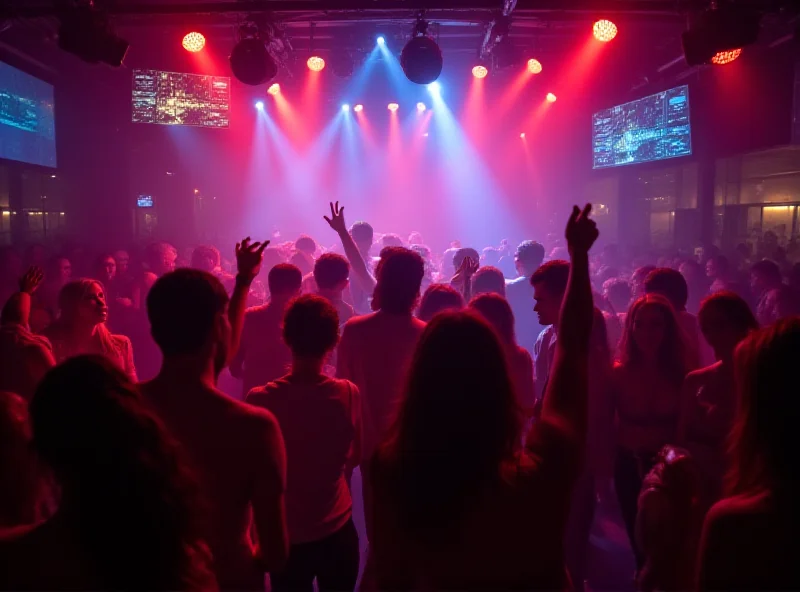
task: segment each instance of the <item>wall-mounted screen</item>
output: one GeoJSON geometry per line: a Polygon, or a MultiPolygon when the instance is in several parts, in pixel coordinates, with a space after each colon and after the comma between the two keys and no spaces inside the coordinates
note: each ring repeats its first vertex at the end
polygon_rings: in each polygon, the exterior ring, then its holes
{"type": "Polygon", "coordinates": [[[56,167],[55,119],[53,86],[8,65],[0,61],[0,158],[49,167],[56,167]]]}
{"type": "Polygon", "coordinates": [[[154,201],[152,195],[139,195],[137,198],[137,207],[142,208],[150,208],[154,207],[154,201]]]}
{"type": "Polygon", "coordinates": [[[654,161],[690,155],[692,151],[688,86],[684,85],[601,111],[593,115],[593,169],[654,161]]]}
{"type": "Polygon", "coordinates": [[[169,125],[183,125],[213,128],[227,128],[229,124],[230,102],[230,78],[152,70],[133,70],[132,108],[132,121],[136,123],[145,123],[169,125]]]}

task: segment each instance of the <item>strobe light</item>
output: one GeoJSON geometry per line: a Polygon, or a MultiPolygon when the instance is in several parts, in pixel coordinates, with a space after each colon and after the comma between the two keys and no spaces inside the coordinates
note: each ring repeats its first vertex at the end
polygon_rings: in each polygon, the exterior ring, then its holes
{"type": "Polygon", "coordinates": [[[401,53],[400,60],[401,66],[406,76],[411,82],[422,85],[427,85],[437,80],[441,73],[443,65],[443,59],[441,51],[437,43],[427,34],[428,22],[419,17],[415,25],[411,40],[406,44],[401,53]]]}
{"type": "Polygon", "coordinates": [[[233,48],[230,57],[230,64],[233,75],[244,84],[255,86],[267,83],[277,75],[278,71],[277,64],[270,54],[257,26],[252,23],[248,23],[239,28],[239,40],[233,48]]]}
{"type": "Polygon", "coordinates": [[[760,25],[760,14],[755,10],[747,6],[730,4],[720,2],[717,7],[705,11],[690,25],[689,29],[682,34],[682,43],[687,64],[691,66],[712,63],[712,59],[720,53],[740,49],[757,41],[760,25]]]}
{"type": "Polygon", "coordinates": [[[105,63],[115,67],[121,66],[129,47],[129,43],[116,35],[105,13],[95,8],[93,2],[89,0],[78,4],[66,3],[57,12],[60,23],[58,34],[58,46],[63,50],[76,56],[89,63],[105,63]]]}

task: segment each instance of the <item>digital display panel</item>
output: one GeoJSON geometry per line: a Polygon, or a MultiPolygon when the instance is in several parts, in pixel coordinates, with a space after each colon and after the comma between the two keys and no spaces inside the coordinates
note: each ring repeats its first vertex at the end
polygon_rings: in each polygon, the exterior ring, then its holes
{"type": "Polygon", "coordinates": [[[182,125],[212,128],[227,128],[229,124],[230,102],[230,78],[223,77],[149,70],[134,70],[133,75],[132,106],[132,122],[137,123],[146,123],[168,125],[182,125]]]}
{"type": "Polygon", "coordinates": [[[684,85],[601,111],[593,115],[593,169],[661,160],[689,155],[692,151],[688,86],[684,85]]]}
{"type": "Polygon", "coordinates": [[[0,61],[0,158],[49,167],[56,167],[55,119],[53,86],[0,61]]]}
{"type": "Polygon", "coordinates": [[[148,195],[140,195],[137,199],[137,207],[142,208],[150,208],[154,207],[154,201],[152,196],[148,195]]]}

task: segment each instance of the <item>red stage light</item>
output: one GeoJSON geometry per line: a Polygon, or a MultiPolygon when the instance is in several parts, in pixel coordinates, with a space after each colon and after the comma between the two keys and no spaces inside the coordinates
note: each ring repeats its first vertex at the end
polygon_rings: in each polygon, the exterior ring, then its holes
{"type": "Polygon", "coordinates": [[[325,66],[325,62],[323,58],[316,56],[311,56],[307,61],[307,65],[310,70],[316,72],[323,70],[325,66]]]}
{"type": "Polygon", "coordinates": [[[488,70],[485,66],[481,65],[477,65],[472,68],[472,73],[474,77],[480,79],[485,78],[488,74],[488,70]]]}
{"type": "Polygon", "coordinates": [[[742,48],[732,50],[719,52],[714,55],[710,60],[712,64],[719,65],[724,65],[732,62],[738,58],[742,52],[742,48]]]}
{"type": "Polygon", "coordinates": [[[546,95],[546,99],[547,101],[552,103],[556,101],[557,99],[556,95],[551,92],[546,95]]]}
{"type": "Polygon", "coordinates": [[[542,64],[536,59],[529,59],[527,63],[527,67],[528,71],[532,74],[537,74],[542,72],[542,64]]]}
{"type": "Polygon", "coordinates": [[[274,84],[270,85],[267,91],[268,94],[274,96],[278,95],[280,92],[280,85],[277,83],[272,83],[274,84]]]}
{"type": "Polygon", "coordinates": [[[525,139],[526,135],[525,132],[521,132],[523,133],[520,133],[520,137],[521,139],[525,139]]]}
{"type": "Polygon", "coordinates": [[[389,103],[387,107],[391,112],[395,112],[399,109],[399,105],[396,103],[389,103]]]}
{"type": "Polygon", "coordinates": [[[360,112],[363,111],[364,108],[362,104],[359,104],[355,105],[353,110],[356,112],[360,112]]]}
{"type": "Polygon", "coordinates": [[[608,42],[612,40],[616,37],[618,30],[616,25],[611,20],[603,19],[595,22],[593,26],[593,34],[596,39],[601,42],[608,42]]]}
{"type": "Polygon", "coordinates": [[[204,47],[206,42],[205,36],[198,32],[190,32],[183,37],[182,44],[185,50],[193,53],[201,51],[204,47]]]}

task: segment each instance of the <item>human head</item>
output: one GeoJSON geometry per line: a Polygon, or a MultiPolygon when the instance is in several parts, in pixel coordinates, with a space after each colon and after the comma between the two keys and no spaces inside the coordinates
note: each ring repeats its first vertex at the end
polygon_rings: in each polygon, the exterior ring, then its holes
{"type": "Polygon", "coordinates": [[[60,287],[69,282],[72,276],[72,269],[71,262],[66,257],[58,256],[54,256],[49,263],[46,272],[47,279],[60,287]]]}
{"type": "Polygon", "coordinates": [[[302,251],[295,251],[290,258],[289,263],[298,268],[303,277],[313,272],[314,262],[313,257],[302,251]]]}
{"type": "Polygon", "coordinates": [[[191,257],[191,267],[197,269],[211,273],[220,268],[221,256],[219,251],[216,247],[209,245],[200,245],[193,250],[191,257]]]}
{"type": "Polygon", "coordinates": [[[709,258],[706,263],[706,275],[709,279],[714,280],[724,278],[728,275],[730,268],[729,260],[723,255],[716,255],[709,258]]]}
{"type": "Polygon", "coordinates": [[[446,310],[459,309],[463,308],[464,304],[463,298],[460,292],[448,284],[431,284],[425,291],[421,299],[417,315],[420,320],[428,322],[438,313],[446,310]]]}
{"type": "Polygon", "coordinates": [[[283,338],[295,358],[312,359],[322,359],[336,346],[339,336],[339,318],[336,308],[326,299],[317,295],[308,294],[300,296],[292,301],[285,313],[283,325],[283,338]]]}
{"type": "Polygon", "coordinates": [[[313,238],[309,236],[305,235],[301,235],[295,242],[294,246],[295,250],[304,253],[313,259],[313,257],[317,249],[317,245],[313,238]]]}
{"type": "Polygon", "coordinates": [[[482,252],[480,264],[483,266],[495,266],[499,263],[500,259],[500,252],[497,248],[493,247],[485,247],[482,252]]]}
{"type": "Polygon", "coordinates": [[[644,283],[645,294],[659,294],[666,298],[672,306],[675,312],[681,312],[685,310],[688,297],[688,287],[685,277],[678,271],[670,268],[662,267],[651,271],[647,276],[644,283]]]}
{"type": "Polygon", "coordinates": [[[346,258],[338,254],[332,253],[325,253],[316,260],[314,267],[313,276],[319,290],[327,292],[341,293],[347,287],[350,268],[349,263],[346,258]]]}
{"type": "Polygon", "coordinates": [[[472,292],[474,296],[487,293],[494,293],[504,297],[505,295],[505,279],[502,272],[498,268],[490,266],[486,266],[478,269],[472,279],[472,292]]]}
{"type": "Polygon", "coordinates": [[[460,267],[465,259],[468,258],[472,259],[476,263],[480,264],[480,255],[475,249],[471,248],[459,248],[453,256],[453,265],[456,273],[460,267]]]}
{"type": "Polygon", "coordinates": [[[58,302],[62,322],[72,325],[86,325],[93,326],[106,322],[108,315],[108,309],[103,286],[99,281],[84,278],[69,282],[62,287],[59,293],[58,302]]]}
{"type": "Polygon", "coordinates": [[[403,241],[398,235],[394,234],[385,234],[381,240],[381,247],[403,247],[403,241]]]}
{"type": "Polygon", "coordinates": [[[554,260],[546,263],[538,268],[532,275],[530,280],[534,290],[534,298],[536,302],[534,309],[538,314],[540,325],[552,325],[558,322],[563,297],[566,291],[569,274],[569,262],[562,260],[554,260]]]}
{"type": "Polygon", "coordinates": [[[153,338],[166,359],[193,356],[213,361],[215,373],[219,374],[226,365],[230,347],[231,328],[227,316],[228,296],[221,282],[208,272],[187,268],[182,268],[163,276],[156,281],[148,293],[146,306],[153,338]]]}
{"type": "Polygon", "coordinates": [[[409,234],[408,240],[408,245],[419,245],[424,244],[424,239],[420,232],[414,231],[409,234]]]}
{"type": "Polygon", "coordinates": [[[147,246],[145,250],[145,260],[150,272],[159,277],[175,269],[175,266],[178,255],[177,250],[171,244],[164,242],[157,242],[147,246]]]}
{"type": "Polygon", "coordinates": [[[630,283],[620,278],[617,277],[606,280],[603,284],[603,294],[613,308],[614,312],[619,313],[625,312],[630,304],[632,297],[632,289],[630,283]]]}
{"type": "Polygon", "coordinates": [[[300,294],[302,284],[303,276],[299,268],[289,263],[281,263],[274,266],[270,271],[268,275],[268,286],[271,298],[278,300],[288,300],[300,294]]]}
{"type": "Polygon", "coordinates": [[[750,281],[751,287],[755,295],[759,296],[768,290],[778,287],[782,282],[782,278],[779,266],[772,260],[764,259],[753,264],[750,270],[750,281]]]}
{"type": "Polygon", "coordinates": [[[469,304],[469,308],[477,312],[497,333],[502,343],[506,345],[515,345],[516,343],[513,312],[507,300],[502,296],[495,293],[483,293],[472,299],[469,304]]]}
{"type": "Polygon", "coordinates": [[[631,276],[632,298],[637,299],[645,295],[644,284],[646,279],[650,272],[654,271],[656,267],[652,265],[646,265],[636,269],[631,276]]]}
{"type": "Polygon", "coordinates": [[[117,267],[117,273],[120,275],[126,275],[129,269],[129,265],[130,257],[127,251],[122,250],[118,250],[113,254],[117,267]]]}
{"type": "Polygon", "coordinates": [[[373,298],[381,310],[392,314],[411,314],[419,297],[419,293],[425,270],[423,260],[417,252],[401,247],[385,247],[381,252],[381,257],[376,269],[376,286],[374,291],[373,298]]]}
{"type": "Polygon", "coordinates": [[[542,264],[545,254],[545,248],[539,243],[532,240],[526,240],[518,245],[515,255],[515,263],[517,271],[521,276],[530,277],[542,264]]]}
{"type": "Polygon", "coordinates": [[[351,237],[352,237],[362,255],[368,253],[373,243],[374,232],[372,226],[366,222],[362,221],[357,221],[352,226],[350,230],[351,237]]]}
{"type": "Polygon", "coordinates": [[[637,366],[645,364],[647,360],[656,361],[665,379],[674,386],[680,386],[686,373],[686,345],[673,308],[666,298],[658,294],[647,294],[634,302],[627,315],[620,346],[622,363],[637,366]]]}
{"type": "Polygon", "coordinates": [[[110,255],[103,255],[98,259],[96,267],[96,278],[105,284],[113,281],[116,277],[117,267],[115,259],[110,255]]]}
{"type": "Polygon", "coordinates": [[[732,360],[735,348],[750,333],[758,329],[758,323],[749,306],[741,297],[731,291],[720,291],[704,299],[698,313],[699,326],[706,340],[713,350],[717,359],[732,360]]]}
{"type": "Polygon", "coordinates": [[[797,396],[797,353],[800,349],[800,317],[789,317],[754,332],[739,345],[735,353],[734,371],[738,394],[738,407],[731,435],[732,464],[728,484],[729,494],[751,492],[767,487],[780,490],[800,483],[797,461],[798,454],[797,427],[800,423],[800,400],[797,396]]]}

